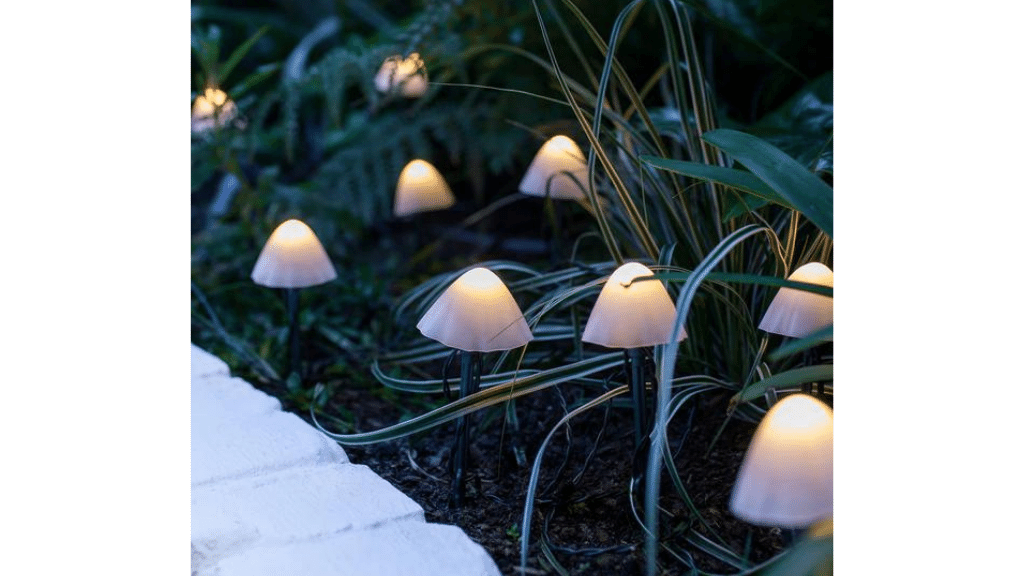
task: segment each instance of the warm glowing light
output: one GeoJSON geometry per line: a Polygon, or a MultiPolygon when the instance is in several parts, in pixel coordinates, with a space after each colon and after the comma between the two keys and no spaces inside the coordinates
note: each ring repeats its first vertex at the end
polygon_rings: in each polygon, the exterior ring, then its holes
{"type": "Polygon", "coordinates": [[[732,495],[730,508],[736,516],[753,524],[791,528],[803,528],[832,516],[833,490],[833,414],[829,407],[815,398],[802,394],[795,394],[786,397],[770,409],[758,427],[742,463],[732,495]]]}
{"type": "MultiPolygon", "coordinates": [[[[804,337],[833,323],[833,298],[831,297],[791,288],[782,287],[769,306],[759,326],[764,331],[791,337],[804,337]]],[[[813,262],[801,266],[789,276],[789,280],[815,284],[833,287],[833,272],[822,263],[813,262]]]]}
{"type": "Polygon", "coordinates": [[[403,169],[399,176],[394,203],[394,214],[399,217],[421,212],[446,209],[454,205],[455,199],[446,181],[433,165],[423,160],[417,159],[408,163],[403,169]]]}
{"type": "Polygon", "coordinates": [[[485,268],[479,267],[467,271],[448,287],[418,322],[417,327],[424,335],[455,349],[483,352],[510,349],[522,346],[534,338],[532,333],[512,295],[497,275],[485,268]]]}
{"type": "Polygon", "coordinates": [[[203,132],[216,127],[221,127],[236,117],[237,111],[235,104],[229,100],[226,93],[219,89],[213,88],[206,88],[203,94],[197,96],[192,109],[192,132],[203,132]]]}
{"type": "Polygon", "coordinates": [[[428,85],[427,75],[424,63],[418,53],[413,53],[404,59],[400,55],[391,56],[385,60],[375,78],[375,86],[378,91],[386,93],[391,92],[397,89],[403,96],[413,98],[422,96],[426,92],[428,85]]]}
{"type": "Polygon", "coordinates": [[[323,247],[313,231],[304,223],[298,220],[290,219],[278,226],[267,241],[258,258],[251,275],[254,282],[264,286],[280,288],[299,288],[313,286],[333,280],[337,275],[323,247]]]}
{"type": "Polygon", "coordinates": [[[573,199],[580,200],[585,198],[585,190],[589,190],[589,179],[586,167],[586,157],[574,141],[565,136],[558,135],[545,142],[530,164],[524,177],[519,186],[519,191],[525,194],[543,197],[549,195],[554,199],[573,199]]]}
{"type": "MultiPolygon", "coordinates": [[[[670,339],[675,317],[675,306],[661,281],[646,281],[631,283],[634,278],[654,274],[649,268],[637,262],[631,262],[622,265],[613,272],[600,293],[588,320],[582,336],[582,341],[613,348],[636,348],[667,343],[670,339]]],[[[683,329],[680,335],[680,341],[687,336],[683,329]]]]}

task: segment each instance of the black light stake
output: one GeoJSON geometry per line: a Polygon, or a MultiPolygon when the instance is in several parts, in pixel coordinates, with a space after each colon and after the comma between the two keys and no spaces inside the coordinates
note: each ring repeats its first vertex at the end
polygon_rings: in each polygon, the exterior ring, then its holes
{"type": "Polygon", "coordinates": [[[287,369],[288,374],[297,373],[301,376],[301,370],[298,315],[299,303],[299,288],[285,288],[289,321],[289,361],[287,369]]]}
{"type": "MultiPolygon", "coordinates": [[[[465,272],[448,287],[431,306],[417,324],[417,328],[426,336],[448,346],[462,351],[460,387],[460,400],[475,393],[480,389],[481,353],[522,347],[534,337],[511,293],[498,277],[489,269],[478,267],[465,272]]],[[[453,476],[450,504],[458,508],[465,501],[465,481],[468,467],[469,447],[469,415],[457,418],[456,441],[452,461],[453,476]]]]}
{"type": "Polygon", "coordinates": [[[625,362],[629,375],[628,383],[632,397],[634,417],[634,448],[639,448],[645,438],[649,435],[650,431],[647,420],[648,412],[646,398],[646,384],[645,380],[643,350],[639,348],[630,348],[623,351],[626,357],[625,362]]]}
{"type": "MultiPolygon", "coordinates": [[[[456,444],[454,452],[453,478],[451,488],[451,497],[450,504],[455,507],[461,507],[465,497],[465,472],[469,465],[469,424],[470,414],[457,419],[456,436],[456,444]]],[[[479,391],[481,371],[481,354],[477,352],[461,352],[460,400],[479,391]]]]}
{"type": "Polygon", "coordinates": [[[325,283],[338,277],[335,270],[315,233],[305,223],[291,218],[278,226],[270,236],[260,253],[251,275],[256,284],[274,288],[283,288],[285,292],[289,322],[289,351],[287,373],[301,373],[298,317],[299,289],[325,283]]]}
{"type": "MultiPolygon", "coordinates": [[[[587,342],[611,348],[624,349],[625,364],[634,410],[634,447],[638,450],[650,432],[647,409],[643,348],[666,343],[670,340],[675,321],[675,307],[664,285],[658,281],[635,281],[636,278],[653,275],[652,271],[644,265],[636,262],[628,262],[616,269],[605,283],[589,317],[581,339],[587,342]]],[[[680,340],[686,337],[686,332],[681,330],[680,340]]]]}

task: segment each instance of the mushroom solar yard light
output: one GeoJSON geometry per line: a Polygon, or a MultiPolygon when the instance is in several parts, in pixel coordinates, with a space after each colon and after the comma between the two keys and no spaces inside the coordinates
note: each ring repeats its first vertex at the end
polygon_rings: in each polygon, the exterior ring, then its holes
{"type": "Polygon", "coordinates": [[[544,197],[549,196],[553,199],[585,200],[585,191],[590,189],[585,157],[578,145],[571,139],[562,135],[557,135],[546,141],[535,156],[519,186],[519,191],[528,195],[544,197]]]}
{"type": "MultiPolygon", "coordinates": [[[[480,385],[481,353],[518,348],[533,339],[532,333],[512,295],[496,274],[486,268],[478,267],[465,272],[441,294],[416,325],[425,336],[461,351],[460,399],[477,392],[480,385]]],[[[464,498],[465,474],[468,458],[468,416],[458,418],[451,500],[460,507],[464,498]]]]}
{"type": "Polygon", "coordinates": [[[283,288],[286,293],[289,317],[289,372],[299,371],[298,310],[298,289],[323,284],[336,278],[337,274],[315,233],[305,223],[291,218],[278,226],[270,236],[259,255],[251,275],[256,284],[276,288],[283,288]]]}
{"type": "Polygon", "coordinates": [[[191,115],[191,132],[200,133],[208,131],[215,127],[222,127],[233,119],[237,113],[236,105],[230,100],[225,92],[219,89],[210,87],[205,89],[203,94],[199,95],[194,102],[191,115]]]}
{"type": "Polygon", "coordinates": [[[793,529],[805,528],[818,521],[833,517],[833,413],[829,407],[815,398],[804,394],[794,394],[785,397],[769,410],[757,428],[740,468],[730,502],[730,508],[734,515],[752,524],[793,529]]]}
{"type": "Polygon", "coordinates": [[[418,53],[411,53],[408,58],[403,58],[399,55],[388,57],[383,63],[374,80],[377,90],[384,93],[397,92],[408,98],[417,98],[423,96],[426,92],[428,84],[425,66],[423,61],[418,53]]]}
{"type": "MultiPolygon", "coordinates": [[[[646,420],[647,410],[642,348],[666,343],[670,341],[676,314],[675,306],[661,281],[632,282],[635,278],[654,274],[649,268],[637,262],[629,262],[616,269],[602,288],[582,334],[582,341],[607,347],[624,349],[630,376],[629,381],[634,407],[634,428],[635,446],[638,447],[649,432],[646,420]]],[[[681,330],[680,341],[686,337],[686,330],[681,330]]]]}
{"type": "Polygon", "coordinates": [[[409,162],[401,172],[397,184],[394,202],[394,216],[401,217],[422,212],[447,209],[455,204],[455,199],[449,186],[437,169],[430,163],[420,159],[416,159],[409,162]]]}
{"type": "MultiPolygon", "coordinates": [[[[760,329],[770,333],[792,337],[801,338],[833,323],[833,298],[828,296],[792,288],[782,287],[770,304],[759,326],[760,329]]],[[[789,276],[787,280],[833,287],[833,273],[826,265],[812,261],[800,267],[789,276]]]]}

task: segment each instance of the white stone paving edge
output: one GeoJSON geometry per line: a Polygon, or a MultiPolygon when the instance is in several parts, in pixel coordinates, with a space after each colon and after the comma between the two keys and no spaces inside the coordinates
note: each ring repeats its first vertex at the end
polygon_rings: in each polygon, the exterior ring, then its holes
{"type": "Polygon", "coordinates": [[[214,576],[278,574],[388,576],[501,576],[492,558],[457,526],[425,523],[422,508],[365,466],[350,463],[341,447],[296,416],[282,411],[279,402],[238,378],[231,378],[227,364],[192,344],[192,576],[214,576]]]}

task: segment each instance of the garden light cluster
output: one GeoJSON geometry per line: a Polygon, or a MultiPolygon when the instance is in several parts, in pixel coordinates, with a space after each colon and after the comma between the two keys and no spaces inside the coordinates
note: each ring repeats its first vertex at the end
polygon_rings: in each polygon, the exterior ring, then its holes
{"type": "MultiPolygon", "coordinates": [[[[770,408],[759,425],[743,461],[729,506],[735,516],[753,524],[800,529],[832,517],[832,409],[808,394],[790,394],[770,408]]],[[[649,278],[656,273],[642,262],[624,262],[605,280],[580,337],[582,342],[623,351],[633,406],[636,444],[638,451],[650,435],[644,349],[669,343],[676,323],[677,309],[663,281],[649,278]]],[[[479,392],[480,354],[521,348],[535,339],[531,327],[508,287],[493,270],[479,266],[464,271],[433,301],[416,325],[421,334],[463,354],[460,399],[479,392]]],[[[304,223],[293,218],[281,224],[268,239],[252,270],[252,281],[264,286],[291,289],[310,287],[333,280],[338,276],[316,234],[304,223]]],[[[584,202],[592,193],[584,153],[571,138],[558,134],[543,143],[526,170],[518,188],[520,194],[584,202]]],[[[783,286],[770,303],[758,327],[763,332],[801,339],[832,324],[832,297],[783,286]]],[[[393,214],[399,218],[451,208],[457,201],[445,178],[428,160],[412,159],[401,172],[395,188],[393,214]]],[[[377,90],[412,98],[422,96],[428,87],[423,61],[415,52],[407,58],[396,56],[386,59],[374,80],[377,90]]],[[[208,89],[193,106],[193,130],[222,125],[237,112],[223,91],[208,89]]],[[[467,458],[467,416],[459,417],[453,492],[455,502],[461,503],[467,458]]],[[[824,263],[810,262],[794,270],[788,281],[833,287],[833,273],[824,263]]],[[[689,337],[685,329],[679,329],[678,341],[689,337]]]]}

